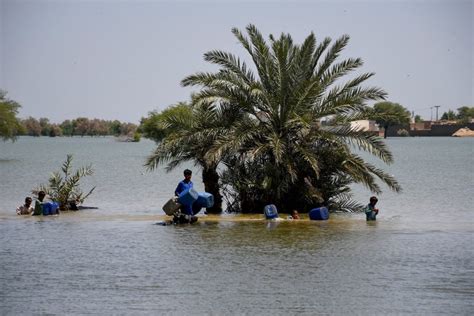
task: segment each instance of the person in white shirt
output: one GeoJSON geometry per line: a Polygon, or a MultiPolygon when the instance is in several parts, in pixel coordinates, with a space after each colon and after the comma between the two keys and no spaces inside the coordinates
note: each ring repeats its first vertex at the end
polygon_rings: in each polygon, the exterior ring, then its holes
{"type": "Polygon", "coordinates": [[[18,207],[16,210],[17,215],[31,215],[34,209],[33,208],[31,205],[32,203],[32,198],[30,197],[26,197],[25,200],[25,204],[18,207]]]}

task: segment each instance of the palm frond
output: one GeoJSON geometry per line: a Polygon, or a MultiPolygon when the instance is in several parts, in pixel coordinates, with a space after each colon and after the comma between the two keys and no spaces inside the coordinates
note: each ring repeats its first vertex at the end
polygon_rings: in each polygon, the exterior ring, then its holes
{"type": "Polygon", "coordinates": [[[360,212],[364,209],[364,205],[356,201],[354,201],[352,195],[343,193],[335,196],[331,199],[330,204],[330,209],[332,210],[344,212],[360,212]]]}
{"type": "Polygon", "coordinates": [[[254,81],[254,76],[252,72],[248,69],[245,63],[240,61],[240,59],[229,53],[224,52],[215,50],[209,52],[204,55],[205,60],[223,67],[231,73],[238,75],[241,78],[249,85],[254,81]]]}
{"type": "Polygon", "coordinates": [[[333,45],[329,50],[326,55],[324,61],[320,64],[316,73],[316,77],[321,77],[335,60],[336,60],[340,53],[346,46],[350,38],[349,35],[344,35],[337,39],[333,45]]]}

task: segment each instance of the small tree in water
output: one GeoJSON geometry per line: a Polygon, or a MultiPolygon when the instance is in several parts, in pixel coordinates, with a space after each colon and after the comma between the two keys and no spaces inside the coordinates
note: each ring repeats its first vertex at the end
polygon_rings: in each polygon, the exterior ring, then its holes
{"type": "Polygon", "coordinates": [[[94,186],[86,195],[79,187],[79,182],[83,177],[92,175],[94,172],[91,165],[80,168],[73,172],[72,169],[72,162],[73,156],[68,153],[66,160],[63,164],[61,169],[62,173],[59,171],[54,172],[49,179],[49,184],[47,185],[42,184],[37,188],[32,190],[32,193],[36,195],[39,191],[43,191],[51,197],[51,199],[59,203],[61,210],[65,210],[74,209],[75,205],[82,204],[84,200],[91,195],[95,188],[94,186]]]}

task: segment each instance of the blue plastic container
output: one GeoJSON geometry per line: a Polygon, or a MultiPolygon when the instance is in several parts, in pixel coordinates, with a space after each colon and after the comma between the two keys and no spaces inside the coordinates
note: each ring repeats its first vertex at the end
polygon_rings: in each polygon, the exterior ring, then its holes
{"type": "Polygon", "coordinates": [[[50,202],[46,202],[42,204],[43,215],[46,216],[51,215],[52,206],[50,202]]]}
{"type": "Polygon", "coordinates": [[[190,188],[180,193],[178,198],[178,202],[183,205],[187,206],[191,206],[198,198],[198,192],[192,188],[190,188]]]}
{"type": "Polygon", "coordinates": [[[309,213],[309,216],[310,220],[328,220],[329,216],[329,213],[327,208],[325,207],[319,207],[321,208],[316,208],[312,209],[309,213]]]}
{"type": "Polygon", "coordinates": [[[42,204],[43,214],[45,216],[58,214],[59,212],[58,213],[59,204],[56,202],[46,202],[42,204]]]}
{"type": "Polygon", "coordinates": [[[201,211],[202,207],[202,206],[197,203],[197,200],[192,206],[192,211],[193,215],[195,215],[199,213],[201,211]]]}
{"type": "Polygon", "coordinates": [[[50,202],[51,204],[50,215],[60,214],[59,213],[59,204],[56,202],[50,202]]]}
{"type": "Polygon", "coordinates": [[[193,206],[197,204],[197,206],[199,206],[202,208],[209,208],[213,206],[214,204],[214,197],[212,194],[205,192],[199,192],[198,197],[193,206]]]}
{"type": "Polygon", "coordinates": [[[266,219],[273,219],[278,218],[278,212],[276,206],[272,204],[268,205],[267,204],[264,208],[264,214],[266,219]]]}

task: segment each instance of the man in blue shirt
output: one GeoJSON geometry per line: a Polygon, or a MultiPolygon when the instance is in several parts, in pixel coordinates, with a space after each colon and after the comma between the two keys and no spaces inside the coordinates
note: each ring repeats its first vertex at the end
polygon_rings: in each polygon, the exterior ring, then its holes
{"type": "Polygon", "coordinates": [[[377,207],[376,209],[375,206],[378,201],[378,199],[374,196],[373,195],[370,199],[370,203],[366,206],[365,210],[364,210],[366,214],[366,220],[369,221],[375,221],[379,211],[377,207]]]}
{"type": "Polygon", "coordinates": [[[191,180],[192,175],[192,171],[188,169],[184,170],[184,180],[183,180],[180,182],[179,183],[175,190],[175,195],[178,196],[184,191],[193,187],[193,183],[191,180]]]}
{"type": "MultiPolygon", "coordinates": [[[[189,189],[193,187],[193,183],[191,180],[192,175],[192,171],[188,169],[184,169],[184,180],[180,181],[178,185],[175,190],[175,195],[178,196],[184,191],[189,189]]],[[[178,218],[175,218],[175,222],[182,223],[186,222],[190,222],[192,223],[196,221],[197,221],[197,217],[193,216],[193,212],[192,207],[191,205],[182,205],[181,208],[181,212],[185,214],[185,216],[178,216],[178,218]]]]}

